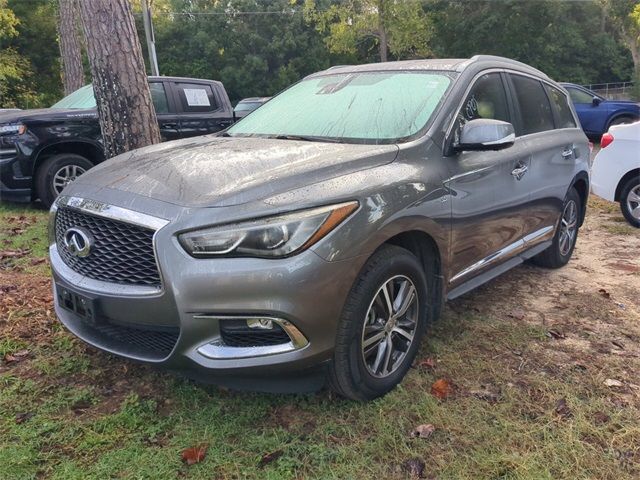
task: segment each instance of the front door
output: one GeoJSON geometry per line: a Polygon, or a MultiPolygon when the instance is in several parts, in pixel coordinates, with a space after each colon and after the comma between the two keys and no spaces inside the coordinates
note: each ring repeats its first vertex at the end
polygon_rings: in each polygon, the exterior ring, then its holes
{"type": "MultiPolygon", "coordinates": [[[[498,151],[475,151],[461,152],[449,157],[450,178],[444,183],[451,193],[452,223],[450,258],[451,272],[449,289],[462,283],[512,257],[520,251],[524,228],[523,211],[527,208],[530,196],[522,181],[526,175],[530,162],[529,152],[523,142],[516,139],[514,146],[498,151]]],[[[488,118],[512,122],[513,110],[508,101],[502,74],[496,72],[482,75],[476,80],[459,113],[453,130],[454,141],[462,125],[471,119],[488,118]]]]}

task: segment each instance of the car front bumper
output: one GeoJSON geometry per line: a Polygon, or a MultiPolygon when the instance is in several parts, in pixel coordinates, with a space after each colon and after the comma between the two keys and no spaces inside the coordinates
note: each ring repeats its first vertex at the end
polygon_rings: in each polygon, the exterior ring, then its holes
{"type": "Polygon", "coordinates": [[[199,378],[209,378],[215,382],[217,377],[263,377],[304,372],[331,359],[339,317],[347,295],[366,258],[360,257],[342,261],[327,261],[309,249],[292,257],[279,259],[233,258],[196,259],[187,254],[179,244],[171,224],[157,231],[154,243],[157,263],[163,283],[160,289],[131,287],[90,279],[72,270],[63,260],[54,241],[49,246],[54,285],[55,310],[62,323],[74,334],[95,347],[123,357],[183,372],[199,378]],[[221,322],[252,317],[273,318],[297,332],[303,337],[277,348],[225,347],[221,334],[221,322]],[[69,291],[91,300],[95,306],[95,318],[90,322],[64,306],[64,294],[69,291]],[[157,338],[165,342],[175,340],[175,344],[164,353],[150,353],[139,344],[157,338]],[[135,333],[136,341],[122,341],[123,335],[113,335],[113,331],[135,333]]]}

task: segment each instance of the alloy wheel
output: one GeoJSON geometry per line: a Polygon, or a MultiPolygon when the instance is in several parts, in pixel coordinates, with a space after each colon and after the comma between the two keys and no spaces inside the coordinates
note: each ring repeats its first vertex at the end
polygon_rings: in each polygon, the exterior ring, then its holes
{"type": "Polygon", "coordinates": [[[633,218],[640,220],[640,184],[630,190],[626,197],[627,208],[633,218]]]}
{"type": "Polygon", "coordinates": [[[407,276],[399,275],[389,279],[379,288],[369,306],[363,327],[361,348],[362,358],[369,373],[375,377],[384,378],[395,372],[401,365],[414,340],[417,326],[418,314],[418,300],[416,286],[407,276]]]}
{"type": "Polygon", "coordinates": [[[72,182],[76,180],[75,179],[87,171],[80,166],[71,164],[62,167],[54,174],[52,183],[54,191],[59,195],[66,186],[72,182]]]}
{"type": "Polygon", "coordinates": [[[578,212],[577,203],[573,200],[569,200],[565,206],[562,217],[560,228],[559,247],[560,253],[563,257],[569,254],[574,243],[577,234],[578,212]]]}

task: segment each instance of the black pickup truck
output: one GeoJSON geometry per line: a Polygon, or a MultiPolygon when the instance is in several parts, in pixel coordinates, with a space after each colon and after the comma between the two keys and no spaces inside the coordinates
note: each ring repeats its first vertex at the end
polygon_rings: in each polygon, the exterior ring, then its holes
{"type": "MultiPolygon", "coordinates": [[[[105,159],[92,85],[87,85],[67,96],[49,108],[0,113],[0,200],[31,201],[39,198],[45,206],[49,206],[66,185],[90,168],[105,159]]],[[[233,109],[222,83],[208,80],[172,77],[149,77],[150,88],[163,141],[217,132],[226,128],[234,122],[233,109]]]]}

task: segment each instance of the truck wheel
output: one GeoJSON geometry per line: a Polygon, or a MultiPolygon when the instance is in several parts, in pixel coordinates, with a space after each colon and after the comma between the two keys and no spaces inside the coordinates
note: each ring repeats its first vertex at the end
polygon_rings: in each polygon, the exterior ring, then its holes
{"type": "Polygon", "coordinates": [[[429,314],[427,281],[421,263],[410,251],[390,245],[380,249],[368,260],[354,284],[345,304],[338,328],[334,356],[329,368],[329,382],[332,389],[342,396],[355,400],[370,400],[385,394],[400,383],[414,360],[427,324],[429,314]]]}
{"type": "Polygon", "coordinates": [[[571,188],[568,193],[564,203],[562,213],[551,246],[531,259],[533,263],[539,266],[547,268],[559,268],[567,264],[571,257],[576,243],[579,229],[580,213],[582,208],[580,196],[575,188],[571,188]]]}
{"type": "Polygon", "coordinates": [[[36,180],[36,192],[37,196],[46,207],[50,207],[56,198],[66,186],[92,167],[94,166],[88,159],[80,155],[68,153],[64,153],[48,157],[37,171],[36,180]]]}
{"type": "Polygon", "coordinates": [[[621,210],[626,220],[633,226],[640,229],[640,176],[637,176],[630,179],[626,182],[621,191],[620,198],[620,202],[621,210]]]}

